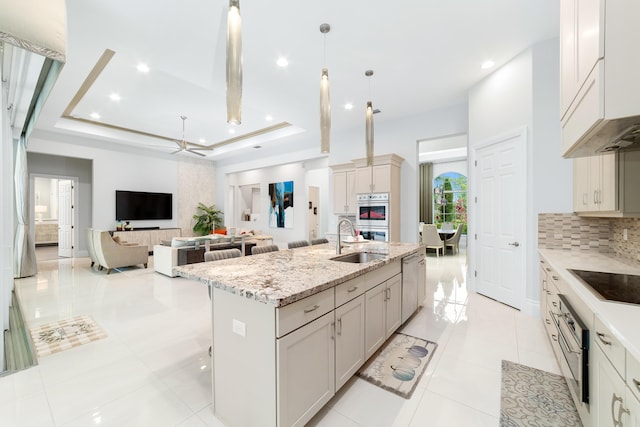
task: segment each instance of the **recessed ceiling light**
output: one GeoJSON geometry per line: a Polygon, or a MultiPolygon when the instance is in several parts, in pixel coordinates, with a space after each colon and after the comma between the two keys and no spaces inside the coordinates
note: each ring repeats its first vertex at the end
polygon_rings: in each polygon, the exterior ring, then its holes
{"type": "Polygon", "coordinates": [[[206,143],[206,139],[204,138],[200,138],[199,141],[201,143],[206,143]]]}
{"type": "Polygon", "coordinates": [[[272,121],[273,119],[274,118],[270,115],[266,115],[265,118],[266,121],[272,121]]]}
{"type": "Polygon", "coordinates": [[[149,67],[145,64],[144,63],[140,63],[137,67],[137,70],[144,73],[148,73],[150,71],[149,67]]]}
{"type": "Polygon", "coordinates": [[[351,103],[346,103],[344,106],[345,110],[352,110],[353,108],[353,104],[351,103]]]}
{"type": "Polygon", "coordinates": [[[488,61],[483,62],[481,66],[482,69],[487,69],[492,68],[495,64],[495,62],[490,60],[486,60],[488,61]]]}
{"type": "Polygon", "coordinates": [[[228,133],[231,134],[235,134],[235,129],[230,128],[229,130],[228,128],[228,133]]]}
{"type": "Polygon", "coordinates": [[[282,57],[280,57],[276,62],[279,67],[283,67],[283,68],[288,66],[288,61],[286,58],[282,57]]]}
{"type": "Polygon", "coordinates": [[[121,98],[117,93],[113,93],[109,95],[109,98],[114,101],[118,101],[122,99],[121,98]]]}
{"type": "Polygon", "coordinates": [[[100,119],[101,115],[96,112],[94,112],[90,114],[90,117],[94,119],[100,119]]]}

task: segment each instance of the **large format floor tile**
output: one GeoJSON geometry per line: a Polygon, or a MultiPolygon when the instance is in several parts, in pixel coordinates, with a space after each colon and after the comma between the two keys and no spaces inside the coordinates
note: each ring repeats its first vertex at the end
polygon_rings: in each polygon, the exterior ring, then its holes
{"type": "MultiPolygon", "coordinates": [[[[223,427],[212,412],[211,383],[211,365],[208,350],[211,335],[210,304],[206,288],[200,283],[179,278],[171,279],[154,272],[151,263],[148,268],[129,268],[109,275],[90,269],[88,259],[52,259],[40,261],[37,277],[17,280],[16,287],[28,327],[81,315],[89,315],[108,333],[106,338],[42,358],[37,367],[0,378],[0,425],[73,427],[78,426],[136,426],[223,427]]],[[[394,426],[494,426],[498,424],[500,387],[500,361],[506,359],[554,372],[558,369],[540,319],[526,315],[468,290],[466,283],[466,255],[463,249],[460,254],[437,257],[430,253],[427,258],[428,293],[422,308],[400,330],[405,333],[437,342],[438,348],[410,399],[404,399],[358,378],[352,378],[308,425],[314,426],[349,427],[394,426]]]]}

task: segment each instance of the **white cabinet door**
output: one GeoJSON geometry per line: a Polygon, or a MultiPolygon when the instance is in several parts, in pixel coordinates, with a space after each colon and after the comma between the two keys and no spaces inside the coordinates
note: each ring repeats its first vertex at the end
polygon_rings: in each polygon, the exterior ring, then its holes
{"type": "Polygon", "coordinates": [[[560,63],[561,73],[560,77],[561,89],[561,118],[566,113],[577,92],[576,69],[577,64],[576,55],[576,28],[575,24],[576,18],[576,0],[560,0],[560,63]]]}
{"type": "Polygon", "coordinates": [[[592,355],[591,362],[595,365],[592,391],[595,395],[590,398],[593,421],[593,426],[606,427],[618,427],[625,424],[619,424],[620,421],[624,422],[625,410],[628,410],[628,406],[625,400],[625,385],[623,380],[618,374],[604,354],[600,349],[598,345],[593,345],[591,355],[592,355]]]}
{"type": "Polygon", "coordinates": [[[401,320],[403,324],[416,311],[418,304],[418,266],[419,258],[417,253],[403,259],[402,272],[402,311],[401,320]]]}
{"type": "Polygon", "coordinates": [[[365,292],[365,359],[371,357],[375,352],[385,341],[386,322],[385,318],[387,293],[386,283],[384,282],[365,292]]]}
{"type": "Polygon", "coordinates": [[[361,167],[356,169],[356,193],[361,194],[367,194],[373,192],[372,177],[372,167],[361,167]]]}
{"type": "Polygon", "coordinates": [[[387,193],[391,192],[391,165],[386,164],[384,165],[375,165],[372,167],[361,167],[356,169],[356,189],[357,193],[387,193]]]}
{"type": "Polygon", "coordinates": [[[336,361],[336,391],[342,387],[356,372],[365,362],[365,346],[364,342],[365,320],[365,299],[364,294],[335,309],[336,335],[336,353],[335,357],[336,361]]]}
{"type": "Polygon", "coordinates": [[[334,190],[333,197],[333,208],[335,214],[352,213],[356,213],[356,204],[357,200],[356,193],[356,170],[349,170],[347,171],[333,172],[333,186],[334,190]]]}
{"type": "Polygon", "coordinates": [[[277,376],[278,426],[304,426],[331,398],[335,392],[335,353],[334,330],[334,310],[277,340],[277,357],[278,371],[277,376]]]}
{"type": "MultiPolygon", "coordinates": [[[[628,422],[623,421],[623,425],[626,427],[640,427],[640,401],[632,394],[630,390],[627,390],[627,403],[629,411],[628,418],[628,422]]],[[[629,386],[634,387],[634,384],[629,386]]]]}
{"type": "Polygon", "coordinates": [[[581,157],[573,160],[574,171],[573,200],[573,207],[575,212],[584,212],[589,210],[589,175],[590,157],[581,157]]]}
{"type": "Polygon", "coordinates": [[[618,210],[618,177],[617,170],[616,153],[608,153],[600,156],[600,190],[598,207],[600,211],[614,211],[618,210]]]}
{"type": "Polygon", "coordinates": [[[594,68],[598,60],[604,57],[604,41],[601,35],[601,18],[604,6],[604,2],[600,0],[576,0],[576,30],[577,42],[576,51],[577,65],[576,70],[577,74],[576,78],[578,90],[584,84],[588,76],[594,68]]]}
{"type": "Polygon", "coordinates": [[[386,309],[385,316],[385,322],[386,326],[385,335],[385,339],[397,330],[402,323],[402,275],[399,274],[387,280],[386,285],[388,295],[385,308],[386,309]]]}

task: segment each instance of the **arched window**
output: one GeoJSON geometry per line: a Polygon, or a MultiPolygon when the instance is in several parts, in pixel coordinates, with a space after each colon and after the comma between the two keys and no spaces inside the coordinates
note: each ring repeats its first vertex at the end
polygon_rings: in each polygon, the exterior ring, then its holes
{"type": "Polygon", "coordinates": [[[448,172],[440,175],[433,180],[433,202],[434,222],[440,229],[442,224],[447,222],[452,224],[455,230],[459,224],[463,224],[463,234],[467,234],[467,177],[461,174],[454,172],[448,172]]]}

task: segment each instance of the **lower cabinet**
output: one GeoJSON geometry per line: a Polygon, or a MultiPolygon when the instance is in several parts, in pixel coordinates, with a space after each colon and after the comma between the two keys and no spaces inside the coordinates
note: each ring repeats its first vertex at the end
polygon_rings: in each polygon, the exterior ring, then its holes
{"type": "Polygon", "coordinates": [[[594,345],[591,351],[591,361],[594,365],[593,371],[595,375],[591,390],[595,391],[595,396],[590,400],[592,408],[593,425],[600,427],[618,427],[630,425],[625,421],[630,417],[630,412],[626,396],[626,389],[624,381],[613,367],[598,345],[594,345]]]}
{"type": "Polygon", "coordinates": [[[357,371],[365,362],[364,342],[365,326],[365,299],[364,294],[335,309],[335,385],[336,391],[342,387],[357,371]]]}
{"type": "Polygon", "coordinates": [[[418,306],[422,306],[426,298],[426,259],[423,253],[420,260],[418,263],[418,306]]]}
{"type": "Polygon", "coordinates": [[[373,355],[376,351],[395,330],[400,326],[402,317],[402,275],[398,274],[369,290],[365,294],[365,358],[367,359],[373,355]]]}
{"type": "Polygon", "coordinates": [[[331,398],[335,392],[335,374],[334,313],[333,311],[277,340],[278,379],[277,383],[278,421],[278,426],[304,426],[331,398]]]}

